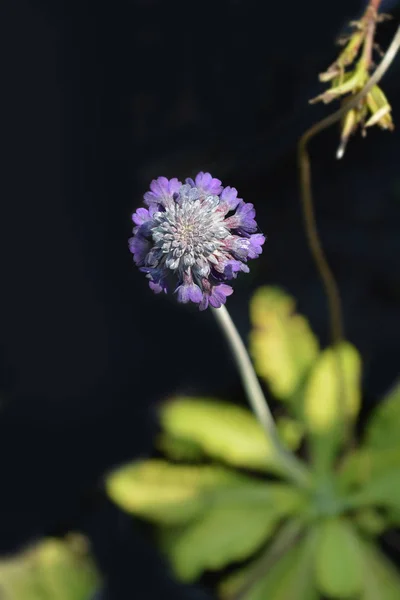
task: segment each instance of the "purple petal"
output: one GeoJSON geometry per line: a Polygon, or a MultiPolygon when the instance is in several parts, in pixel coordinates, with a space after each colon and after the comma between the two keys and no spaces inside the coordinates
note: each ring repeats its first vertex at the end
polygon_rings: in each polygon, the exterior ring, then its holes
{"type": "Polygon", "coordinates": [[[148,210],[144,208],[138,208],[136,212],[132,215],[132,219],[135,224],[140,225],[141,225],[150,218],[150,215],[148,210]]]}
{"type": "Polygon", "coordinates": [[[231,229],[239,230],[240,232],[251,233],[257,230],[257,224],[255,220],[255,210],[253,204],[245,202],[241,200],[238,208],[235,214],[230,217],[224,221],[224,224],[231,229]]]}
{"type": "Polygon", "coordinates": [[[147,220],[135,230],[135,235],[139,235],[145,238],[147,238],[151,237],[151,231],[154,225],[154,223],[152,219],[148,219],[150,220],[147,220]]]}
{"type": "Polygon", "coordinates": [[[134,261],[136,265],[140,266],[144,264],[144,260],[150,249],[151,245],[149,241],[139,235],[136,235],[128,240],[129,248],[133,255],[134,261]]]}
{"type": "Polygon", "coordinates": [[[248,257],[252,259],[257,258],[262,252],[262,246],[265,242],[266,239],[264,235],[260,234],[254,234],[250,236],[250,245],[249,250],[248,257]]]}
{"type": "Polygon", "coordinates": [[[156,204],[151,204],[148,210],[150,218],[153,218],[154,214],[159,210],[159,206],[155,205],[156,204]]]}
{"type": "Polygon", "coordinates": [[[176,291],[178,296],[178,301],[183,303],[187,303],[190,301],[194,303],[199,304],[203,298],[203,294],[199,286],[194,283],[189,284],[183,284],[178,287],[176,291]]]}
{"type": "Polygon", "coordinates": [[[210,173],[199,172],[195,179],[196,188],[197,187],[206,193],[217,195],[219,195],[223,189],[223,187],[220,180],[212,177],[210,173]]]}
{"type": "Polygon", "coordinates": [[[226,263],[224,270],[224,274],[227,280],[237,277],[238,272],[242,272],[249,273],[249,268],[247,265],[240,261],[232,259],[226,263]]]}
{"type": "Polygon", "coordinates": [[[182,186],[181,186],[178,197],[177,196],[176,202],[181,205],[183,203],[181,202],[190,201],[194,201],[200,198],[201,196],[200,191],[196,188],[191,187],[190,184],[187,183],[182,186]]]}
{"type": "Polygon", "coordinates": [[[221,305],[226,303],[227,297],[233,293],[233,288],[230,286],[225,284],[221,284],[212,288],[211,293],[209,300],[210,305],[218,309],[221,305]]]}
{"type": "Polygon", "coordinates": [[[144,200],[147,205],[150,206],[154,204],[158,204],[160,203],[160,199],[157,195],[152,192],[146,192],[144,195],[144,200]]]}
{"type": "Polygon", "coordinates": [[[165,277],[165,273],[162,267],[151,268],[147,267],[143,267],[139,270],[146,273],[146,276],[149,280],[149,287],[157,294],[161,292],[167,293],[168,289],[167,282],[167,278],[165,277]]]}
{"type": "Polygon", "coordinates": [[[230,210],[234,210],[237,206],[241,200],[241,199],[237,197],[237,192],[236,188],[228,186],[223,189],[223,190],[220,197],[222,203],[226,203],[228,209],[230,210]]]}
{"type": "Polygon", "coordinates": [[[169,182],[167,178],[162,176],[161,176],[151,182],[150,187],[151,191],[157,196],[161,198],[168,194],[169,192],[169,182]]]}
{"type": "Polygon", "coordinates": [[[249,254],[250,242],[249,238],[245,238],[235,235],[229,236],[224,240],[226,248],[233,254],[236,259],[244,261],[246,260],[249,254]]]}
{"type": "Polygon", "coordinates": [[[242,201],[239,205],[236,215],[240,217],[240,228],[246,231],[250,232],[254,232],[257,228],[257,224],[255,220],[255,212],[254,205],[250,203],[246,203],[242,201]]]}
{"type": "Polygon", "coordinates": [[[167,293],[167,289],[165,285],[164,286],[159,283],[154,282],[150,280],[149,282],[149,286],[152,291],[157,294],[161,293],[162,292],[167,293]]]}
{"type": "Polygon", "coordinates": [[[156,204],[160,204],[164,206],[166,202],[173,200],[173,195],[178,192],[181,186],[181,182],[176,178],[169,180],[165,177],[161,176],[161,177],[151,181],[150,188],[151,191],[144,194],[144,198],[145,202],[149,205],[156,204]]]}
{"type": "Polygon", "coordinates": [[[172,197],[175,193],[178,193],[182,185],[181,180],[180,182],[177,178],[173,178],[169,181],[169,185],[168,187],[170,196],[172,197]]]}
{"type": "Polygon", "coordinates": [[[199,305],[199,310],[202,311],[206,310],[208,308],[209,300],[209,294],[205,293],[204,292],[203,297],[199,305]]]}

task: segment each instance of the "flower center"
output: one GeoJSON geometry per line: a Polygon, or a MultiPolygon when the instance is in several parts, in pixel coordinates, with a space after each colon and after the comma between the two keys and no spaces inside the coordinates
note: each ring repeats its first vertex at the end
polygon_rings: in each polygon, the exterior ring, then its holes
{"type": "Polygon", "coordinates": [[[219,197],[215,195],[206,195],[196,188],[189,185],[183,185],[174,201],[166,205],[165,211],[155,213],[154,218],[155,225],[151,230],[153,239],[158,249],[165,255],[165,265],[172,270],[180,269],[184,271],[196,264],[201,265],[206,260],[215,263],[218,250],[222,244],[222,240],[230,234],[229,230],[223,223],[224,215],[217,211],[219,203],[219,197]]]}

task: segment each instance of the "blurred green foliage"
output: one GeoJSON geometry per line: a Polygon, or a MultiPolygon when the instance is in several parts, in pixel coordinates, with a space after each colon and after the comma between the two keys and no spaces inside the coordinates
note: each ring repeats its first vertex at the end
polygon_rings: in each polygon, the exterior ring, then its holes
{"type": "Polygon", "coordinates": [[[100,581],[95,567],[90,557],[87,541],[84,537],[78,534],[70,534],[63,540],[52,538],[47,538],[23,551],[17,555],[0,561],[0,600],[90,600],[100,581]]]}
{"type": "Polygon", "coordinates": [[[379,404],[371,416],[360,441],[354,440],[354,427],[361,404],[361,357],[349,342],[322,351],[306,319],[296,313],[294,300],[280,289],[266,287],[257,291],[251,303],[251,323],[250,348],[258,374],[271,394],[281,403],[278,430],[287,449],[298,450],[311,472],[311,484],[301,487],[286,480],[272,445],[253,415],[247,409],[215,399],[176,397],[165,402],[160,411],[161,434],[156,443],[166,458],[151,459],[120,467],[106,478],[108,495],[124,510],[156,524],[160,546],[168,557],[176,576],[185,581],[194,581],[206,571],[218,571],[230,565],[237,567],[228,575],[222,574],[217,596],[224,600],[317,600],[322,597],[355,600],[394,600],[400,598],[400,575],[379,547],[379,536],[400,523],[400,385],[395,386],[379,404]]]}

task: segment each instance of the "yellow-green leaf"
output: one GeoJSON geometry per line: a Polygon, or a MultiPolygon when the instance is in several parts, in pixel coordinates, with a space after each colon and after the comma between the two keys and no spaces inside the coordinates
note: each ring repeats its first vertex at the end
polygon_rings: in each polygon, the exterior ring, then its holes
{"type": "Polygon", "coordinates": [[[331,518],[320,524],[319,539],[315,559],[315,573],[318,587],[321,593],[329,597],[343,599],[355,597],[363,591],[363,556],[361,542],[350,524],[342,518],[331,518]]]}
{"type": "Polygon", "coordinates": [[[346,425],[354,421],[359,411],[361,391],[360,387],[361,365],[360,357],[356,349],[346,341],[334,348],[328,348],[321,354],[312,371],[305,390],[304,407],[304,417],[313,448],[314,461],[320,466],[325,467],[331,463],[339,446],[343,440],[346,425]]]}
{"type": "Polygon", "coordinates": [[[322,353],[312,372],[306,390],[304,411],[308,427],[311,433],[328,434],[332,428],[342,423],[344,419],[354,419],[358,414],[360,403],[360,387],[361,361],[357,350],[348,343],[343,343],[335,349],[329,348],[322,353]]]}
{"type": "Polygon", "coordinates": [[[182,528],[165,528],[162,533],[162,546],[169,557],[175,572],[180,579],[187,581],[195,580],[204,570],[217,570],[235,561],[243,560],[256,551],[274,532],[282,519],[301,510],[303,503],[303,498],[295,488],[281,484],[261,483],[238,487],[221,496],[217,495],[209,505],[206,511],[182,528]]]}
{"type": "Polygon", "coordinates": [[[295,300],[279,288],[273,287],[263,287],[258,290],[253,297],[250,307],[252,327],[250,339],[251,353],[254,359],[256,371],[268,384],[273,394],[278,398],[283,400],[290,399],[303,381],[318,353],[319,348],[317,340],[304,317],[295,313],[295,300]]]}
{"type": "Polygon", "coordinates": [[[267,439],[264,431],[256,419],[249,410],[232,404],[211,399],[202,399],[186,397],[178,397],[164,403],[160,413],[161,425],[168,434],[180,439],[190,440],[201,448],[203,452],[212,457],[238,467],[248,468],[262,471],[273,470],[279,471],[280,465],[272,445],[267,439]]]}
{"type": "Polygon", "coordinates": [[[63,541],[52,538],[47,538],[41,542],[14,556],[0,560],[0,592],[1,600],[89,600],[100,582],[96,569],[89,555],[87,540],[78,534],[71,534],[63,541]]]}
{"type": "Polygon", "coordinates": [[[253,563],[238,572],[228,577],[220,586],[221,600],[234,600],[244,587],[248,590],[243,597],[247,600],[317,600],[318,596],[313,576],[313,567],[315,547],[315,535],[311,531],[308,536],[294,544],[273,563],[271,567],[263,569],[261,564],[253,563]]]}
{"type": "Polygon", "coordinates": [[[396,448],[399,446],[400,434],[400,383],[398,383],[383,399],[376,408],[369,421],[366,432],[365,443],[368,447],[376,449],[383,449],[396,448]]]}
{"type": "Polygon", "coordinates": [[[150,460],[121,466],[106,478],[106,487],[108,494],[113,501],[124,510],[137,516],[160,523],[173,524],[185,522],[193,518],[202,511],[208,502],[207,491],[214,490],[219,487],[241,485],[247,478],[225,469],[213,466],[191,466],[175,465],[163,460],[150,460]]]}

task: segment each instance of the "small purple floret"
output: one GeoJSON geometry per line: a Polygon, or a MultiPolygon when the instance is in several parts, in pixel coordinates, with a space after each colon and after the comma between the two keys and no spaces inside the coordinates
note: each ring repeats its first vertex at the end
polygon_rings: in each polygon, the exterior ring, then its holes
{"type": "Polygon", "coordinates": [[[250,272],[246,261],[259,257],[266,237],[257,232],[254,206],[238,197],[236,188],[223,187],[220,180],[212,177],[210,173],[201,172],[193,179],[186,179],[184,184],[176,178],[169,180],[163,176],[151,182],[150,191],[143,195],[147,208],[139,207],[132,217],[135,226],[129,246],[136,264],[146,274],[151,288],[155,293],[175,291],[179,302],[198,304],[200,310],[205,310],[209,305],[218,309],[234,291],[225,282],[236,278],[239,272],[250,272]]]}

